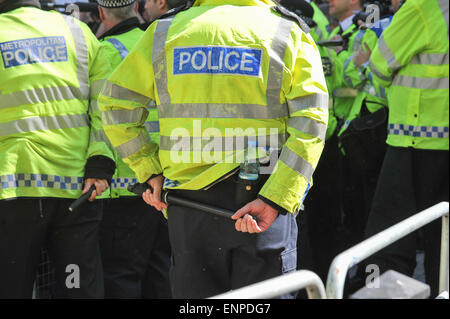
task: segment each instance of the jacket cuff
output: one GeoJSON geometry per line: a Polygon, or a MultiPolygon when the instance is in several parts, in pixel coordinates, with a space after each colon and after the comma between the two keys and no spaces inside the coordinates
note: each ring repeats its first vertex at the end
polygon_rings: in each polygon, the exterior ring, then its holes
{"type": "Polygon", "coordinates": [[[266,198],[261,195],[258,194],[258,196],[256,196],[260,199],[265,203],[270,206],[274,209],[278,211],[278,213],[282,215],[285,215],[289,212],[283,208],[270,200],[266,198]]]}
{"type": "Polygon", "coordinates": [[[114,161],[108,157],[99,155],[88,158],[85,167],[85,173],[84,178],[87,179],[87,178],[106,179],[109,185],[111,185],[111,179],[114,174],[116,166],[114,161]]]}
{"type": "Polygon", "coordinates": [[[162,173],[158,174],[154,174],[149,177],[144,183],[148,183],[147,182],[155,177],[162,175],[164,174],[162,173]]]}

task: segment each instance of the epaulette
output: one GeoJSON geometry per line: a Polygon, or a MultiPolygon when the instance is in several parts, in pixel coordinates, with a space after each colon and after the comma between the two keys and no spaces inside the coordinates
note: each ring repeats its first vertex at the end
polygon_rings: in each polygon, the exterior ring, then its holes
{"type": "Polygon", "coordinates": [[[273,7],[272,6],[272,10],[280,14],[284,17],[297,23],[300,27],[305,33],[309,33],[311,29],[310,28],[305,21],[296,14],[277,3],[277,5],[273,7]]]}
{"type": "Polygon", "coordinates": [[[194,1],[187,1],[185,4],[178,7],[173,8],[169,10],[158,18],[159,19],[157,20],[162,19],[175,15],[192,7],[194,1]]]}

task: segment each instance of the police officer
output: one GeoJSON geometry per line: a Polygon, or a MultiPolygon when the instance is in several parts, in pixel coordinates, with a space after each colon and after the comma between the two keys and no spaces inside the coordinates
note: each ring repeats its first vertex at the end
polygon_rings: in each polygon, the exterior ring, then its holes
{"type": "MultiPolygon", "coordinates": [[[[325,281],[332,258],[338,254],[337,243],[334,237],[339,216],[340,199],[339,192],[335,191],[338,184],[339,172],[336,168],[336,159],[340,156],[335,131],[337,122],[332,105],[331,97],[329,103],[328,125],[325,145],[319,162],[314,174],[315,185],[309,192],[304,202],[304,212],[299,214],[296,219],[299,229],[297,245],[298,253],[298,262],[297,269],[309,269],[316,273],[325,281]],[[322,199],[326,196],[327,200],[322,199]]],[[[299,12],[302,16],[306,15],[306,20],[311,28],[311,36],[316,41],[321,58],[327,87],[329,92],[333,92],[333,87],[338,81],[338,77],[342,77],[342,72],[337,69],[340,65],[335,63],[337,56],[336,52],[328,46],[320,46],[320,42],[329,39],[329,21],[322,12],[313,2],[307,3],[303,0],[284,0],[279,3],[294,12],[299,12]]],[[[305,292],[300,292],[296,298],[305,297],[305,292]]]]}
{"type": "MultiPolygon", "coordinates": [[[[339,20],[339,25],[330,35],[332,40],[337,33],[339,38],[343,40],[343,44],[334,61],[336,68],[341,74],[337,77],[338,81],[333,86],[333,103],[334,113],[339,122],[334,131],[337,137],[338,146],[341,151],[335,160],[336,169],[339,173],[338,182],[335,186],[335,191],[340,197],[340,206],[333,208],[334,214],[339,214],[339,224],[334,228],[338,231],[334,234],[339,240],[338,251],[342,251],[362,240],[363,232],[367,218],[382,157],[376,152],[364,152],[366,145],[375,146],[369,138],[376,137],[383,148],[383,139],[378,138],[379,132],[371,127],[366,127],[365,117],[359,127],[364,127],[361,131],[354,129],[352,120],[364,116],[371,117],[374,112],[385,106],[385,101],[374,95],[371,84],[362,80],[361,72],[355,65],[354,60],[358,50],[362,47],[364,51],[375,46],[378,39],[374,30],[361,28],[354,23],[355,13],[363,10],[363,1],[355,0],[330,0],[330,14],[339,20]]],[[[386,118],[383,113],[377,127],[383,134],[386,124],[386,118]]],[[[329,265],[330,259],[325,264],[329,265]]]]}
{"type": "Polygon", "coordinates": [[[127,58],[109,78],[99,101],[104,116],[117,116],[117,120],[134,117],[135,121],[124,124],[103,123],[105,131],[123,159],[135,171],[139,181],[148,183],[152,188],[143,194],[144,200],[159,210],[167,209],[172,255],[171,282],[174,298],[204,298],[295,270],[297,228],[293,214],[298,211],[311,184],[311,178],[322,150],[327,124],[327,107],[328,97],[319,54],[305,24],[295,16],[279,8],[270,0],[210,1],[199,0],[194,2],[192,7],[175,15],[164,16],[153,23],[127,58]],[[266,149],[281,150],[281,155],[265,167],[262,172],[274,170],[270,175],[259,174],[258,180],[248,181],[239,177],[238,171],[247,145],[256,144],[259,150],[248,159],[267,155],[266,149]],[[160,200],[163,186],[180,197],[236,211],[231,220],[173,204],[169,206],[160,200]],[[160,144],[152,143],[142,125],[146,106],[158,108],[160,127],[160,144]]]}
{"type": "MultiPolygon", "coordinates": [[[[124,163],[115,150],[117,168],[112,180],[111,189],[111,199],[105,200],[104,207],[103,220],[101,226],[100,238],[105,284],[105,298],[171,298],[169,281],[170,247],[168,235],[167,222],[160,212],[148,205],[139,197],[127,190],[128,185],[137,183],[134,172],[124,163]]],[[[99,6],[99,15],[107,29],[100,39],[112,68],[116,68],[140,39],[144,32],[139,29],[140,23],[136,16],[137,4],[134,0],[98,0],[99,6]]],[[[158,134],[159,126],[156,109],[151,109],[144,125],[155,143],[159,143],[158,134]]]]}
{"type": "MultiPolygon", "coordinates": [[[[375,49],[372,53],[369,64],[373,74],[379,82],[389,88],[388,99],[389,110],[387,148],[365,235],[370,236],[391,226],[439,202],[449,200],[449,179],[448,175],[449,151],[449,44],[448,40],[449,2],[444,0],[407,0],[395,15],[390,25],[383,33],[375,49]]],[[[416,263],[417,231],[384,249],[369,262],[380,266],[380,273],[390,269],[412,276],[416,263]]],[[[436,296],[438,292],[439,262],[441,222],[437,221],[423,228],[423,242],[425,253],[425,266],[426,282],[431,286],[431,296],[436,296]]]]}
{"type": "Polygon", "coordinates": [[[188,0],[146,0],[145,4],[144,17],[149,23],[153,22],[155,20],[159,17],[164,14],[171,9],[179,7],[185,4],[188,0]]]}
{"type": "Polygon", "coordinates": [[[115,168],[113,153],[103,139],[100,115],[96,106],[96,98],[110,70],[109,64],[105,63],[105,55],[98,41],[86,25],[71,17],[55,12],[42,11],[37,0],[4,1],[0,2],[0,29],[13,31],[0,34],[0,191],[0,298],[31,298],[41,247],[47,240],[50,258],[54,263],[58,290],[63,298],[103,298],[103,281],[98,239],[98,230],[102,214],[101,203],[93,200],[107,188],[115,168]],[[91,185],[96,186],[88,202],[75,211],[69,212],[68,208],[74,199],[87,192],[91,185]]]}

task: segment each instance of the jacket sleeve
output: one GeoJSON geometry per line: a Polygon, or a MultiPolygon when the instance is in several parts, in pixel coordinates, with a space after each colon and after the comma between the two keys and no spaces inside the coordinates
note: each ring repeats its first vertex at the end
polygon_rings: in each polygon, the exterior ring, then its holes
{"type": "Polygon", "coordinates": [[[391,23],[382,34],[377,45],[371,55],[369,63],[370,70],[377,81],[386,87],[390,86],[394,77],[398,70],[409,63],[413,57],[425,47],[429,41],[429,34],[425,33],[427,39],[420,39],[424,33],[423,31],[427,29],[423,16],[416,6],[415,1],[407,1],[394,16],[391,23]]]}
{"type": "Polygon", "coordinates": [[[146,32],[130,53],[114,71],[106,81],[98,100],[99,108],[102,113],[102,122],[106,135],[125,163],[133,169],[139,182],[145,182],[150,176],[162,173],[162,169],[158,157],[158,145],[152,141],[144,125],[149,112],[147,108],[156,108],[154,81],[152,61],[152,32],[146,32]],[[147,72],[140,72],[143,68],[147,72]]]}
{"type": "Polygon", "coordinates": [[[97,104],[97,98],[106,78],[111,72],[111,68],[104,51],[96,37],[84,23],[79,23],[83,31],[88,51],[89,92],[89,102],[88,113],[90,121],[90,129],[89,144],[86,157],[87,161],[85,169],[85,177],[104,178],[110,180],[115,170],[115,157],[109,142],[104,133],[102,126],[100,113],[97,104]]]}
{"type": "MultiPolygon", "coordinates": [[[[354,56],[356,53],[358,48],[354,48],[357,50],[352,51],[349,55],[344,62],[343,67],[343,76],[346,86],[357,89],[363,86],[367,79],[364,74],[364,69],[356,66],[354,62],[354,56]]],[[[364,31],[358,31],[360,32],[364,32],[364,35],[362,36],[361,47],[365,52],[366,50],[365,44],[372,50],[374,49],[377,43],[378,39],[375,33],[371,29],[367,29],[364,31]]]]}
{"type": "Polygon", "coordinates": [[[289,109],[289,115],[286,120],[288,136],[286,143],[282,147],[280,156],[273,172],[261,190],[259,195],[271,201],[292,214],[299,209],[309,188],[312,184],[312,176],[324,146],[328,117],[328,93],[326,87],[320,55],[316,46],[311,36],[299,31],[292,32],[293,46],[288,49],[285,55],[286,68],[291,71],[286,71],[283,77],[283,87],[282,102],[286,101],[289,109]]]}

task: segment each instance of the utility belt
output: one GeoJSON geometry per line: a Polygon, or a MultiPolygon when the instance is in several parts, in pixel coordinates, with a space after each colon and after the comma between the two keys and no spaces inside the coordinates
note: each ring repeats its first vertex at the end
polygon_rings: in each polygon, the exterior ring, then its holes
{"type": "Polygon", "coordinates": [[[369,112],[364,101],[361,110],[361,116],[351,121],[346,129],[339,138],[340,144],[344,149],[346,158],[351,162],[352,166],[367,172],[377,172],[381,167],[386,149],[387,130],[388,110],[384,107],[373,113],[369,112]]]}

